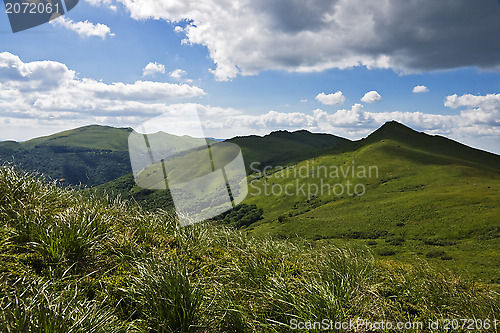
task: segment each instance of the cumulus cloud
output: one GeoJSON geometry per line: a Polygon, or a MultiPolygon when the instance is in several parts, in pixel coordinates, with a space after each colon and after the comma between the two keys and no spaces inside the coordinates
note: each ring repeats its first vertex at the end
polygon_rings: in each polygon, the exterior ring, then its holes
{"type": "Polygon", "coordinates": [[[315,121],[313,116],[298,112],[290,113],[284,113],[271,110],[267,113],[263,115],[259,116],[241,116],[232,120],[232,122],[238,122],[238,121],[246,126],[256,128],[294,128],[306,126],[312,126],[315,121]]]}
{"type": "Polygon", "coordinates": [[[145,67],[143,70],[143,76],[153,76],[158,73],[163,74],[165,74],[165,66],[162,64],[155,62],[149,62],[145,67]]]}
{"type": "Polygon", "coordinates": [[[117,9],[116,5],[113,2],[113,0],[84,0],[88,3],[93,6],[97,6],[104,5],[108,6],[111,10],[116,11],[117,9]]]}
{"type": "Polygon", "coordinates": [[[420,85],[418,85],[414,87],[412,92],[415,93],[424,93],[429,92],[429,90],[426,86],[420,85]]]}
{"type": "Polygon", "coordinates": [[[170,0],[86,0],[109,6],[121,3],[135,20],[160,19],[177,24],[175,31],[185,35],[184,43],[206,46],[215,65],[214,74],[218,80],[227,80],[239,75],[252,75],[264,70],[272,69],[303,72],[320,71],[332,68],[346,68],[360,66],[371,68],[391,68],[397,71],[411,72],[474,66],[484,69],[500,69],[500,38],[500,3],[495,0],[447,0],[439,1],[431,0],[411,1],[389,0],[312,0],[308,1],[290,0],[198,0],[192,1],[170,0]]]}
{"type": "Polygon", "coordinates": [[[357,103],[351,107],[329,112],[319,109],[308,112],[283,112],[272,110],[260,115],[245,114],[243,110],[191,103],[177,103],[177,99],[203,96],[206,92],[195,86],[147,81],[138,81],[134,83],[106,83],[88,78],[80,78],[64,64],[51,61],[24,62],[12,53],[0,53],[0,121],[9,126],[1,134],[3,139],[11,139],[20,134],[10,129],[22,127],[29,128],[46,128],[47,132],[36,133],[41,135],[68,128],[84,125],[90,122],[119,126],[132,126],[165,112],[181,113],[194,108],[198,111],[204,126],[206,135],[219,138],[229,138],[237,135],[266,134],[274,130],[286,129],[291,130],[305,129],[317,132],[326,132],[354,139],[358,139],[367,135],[387,121],[396,120],[416,129],[433,134],[441,134],[459,140],[473,142],[479,138],[490,138],[480,145],[489,145],[494,150],[500,137],[500,94],[476,95],[467,94],[447,96],[443,104],[458,113],[445,115],[398,111],[374,112],[367,110],[368,106],[357,103]]]}
{"type": "Polygon", "coordinates": [[[177,80],[180,80],[186,73],[185,71],[180,69],[173,70],[170,74],[171,77],[177,80]]]}
{"type": "Polygon", "coordinates": [[[194,81],[192,80],[187,78],[187,72],[181,69],[175,69],[175,70],[169,73],[170,77],[176,80],[176,81],[183,82],[191,83],[194,81]]]}
{"type": "Polygon", "coordinates": [[[378,92],[376,91],[369,91],[371,92],[367,92],[361,99],[362,102],[369,103],[374,103],[380,101],[382,98],[378,92]]]}
{"type": "Polygon", "coordinates": [[[460,107],[479,108],[496,109],[500,107],[500,94],[488,94],[483,96],[479,95],[465,94],[461,96],[454,94],[446,97],[445,102],[445,106],[455,109],[460,107]]]}
{"type": "Polygon", "coordinates": [[[299,112],[287,113],[272,110],[266,113],[259,115],[235,114],[226,114],[220,117],[211,117],[209,121],[205,122],[205,133],[213,133],[213,136],[219,136],[230,137],[238,135],[255,134],[266,134],[275,130],[297,130],[304,129],[316,132],[324,132],[342,136],[353,139],[358,139],[367,135],[387,121],[395,120],[417,129],[442,134],[450,133],[458,128],[456,125],[460,124],[458,117],[433,114],[426,114],[419,112],[402,112],[398,111],[381,113],[367,111],[362,104],[355,104],[349,109],[341,109],[331,113],[318,109],[308,113],[299,112]]]}
{"type": "Polygon", "coordinates": [[[98,37],[104,39],[108,37],[112,37],[116,34],[113,34],[108,26],[100,23],[94,24],[87,20],[83,22],[74,22],[70,19],[64,16],[60,16],[60,17],[54,20],[50,21],[52,25],[60,27],[76,32],[80,36],[87,38],[92,37],[98,37]]]}
{"type": "Polygon", "coordinates": [[[453,109],[462,108],[464,109],[460,112],[461,119],[470,125],[485,125],[490,126],[490,130],[495,131],[500,130],[500,94],[475,95],[469,94],[465,94],[461,96],[454,94],[445,98],[445,106],[453,109]]]}
{"type": "Polygon", "coordinates": [[[155,115],[164,111],[167,103],[173,100],[193,98],[202,96],[206,93],[201,88],[185,84],[177,84],[148,81],[139,81],[132,83],[126,83],[118,82],[109,84],[89,78],[78,78],[73,70],[68,69],[66,65],[52,61],[39,61],[24,63],[19,57],[4,51],[0,56],[0,116],[15,118],[62,119],[76,119],[96,117],[141,117],[155,115]]]}
{"type": "Polygon", "coordinates": [[[316,100],[326,105],[336,105],[343,104],[345,101],[345,97],[342,92],[343,91],[338,91],[338,92],[330,94],[321,93],[316,96],[316,100]]]}

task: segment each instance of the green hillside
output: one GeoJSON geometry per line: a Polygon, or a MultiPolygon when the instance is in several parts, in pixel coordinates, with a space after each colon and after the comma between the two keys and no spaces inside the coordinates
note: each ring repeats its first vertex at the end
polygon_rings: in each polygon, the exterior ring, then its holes
{"type": "Polygon", "coordinates": [[[58,133],[48,136],[41,137],[23,142],[20,143],[20,146],[25,149],[32,149],[36,147],[47,146],[66,147],[85,148],[99,150],[124,151],[128,151],[128,137],[132,130],[129,128],[116,128],[108,126],[96,125],[90,125],[58,133]]]}
{"type": "MultiPolygon", "coordinates": [[[[250,163],[257,162],[260,164],[255,164],[253,168],[264,167],[272,162],[281,163],[288,163],[291,161],[299,161],[310,156],[314,156],[320,154],[325,149],[333,148],[340,149],[352,141],[329,134],[313,133],[306,131],[297,131],[293,132],[283,131],[278,131],[261,137],[256,135],[241,137],[236,137],[225,141],[236,144],[240,147],[243,155],[248,172],[251,172],[250,163]]],[[[169,193],[164,191],[143,189],[137,186],[131,174],[127,174],[109,182],[95,187],[96,191],[100,193],[106,192],[114,195],[118,195],[128,200],[134,199],[144,207],[153,210],[157,208],[170,209],[173,205],[169,193]]],[[[189,163],[183,162],[187,173],[189,173],[189,167],[197,167],[196,162],[198,157],[196,151],[192,155],[193,163],[189,163]]]]}
{"type": "MultiPolygon", "coordinates": [[[[379,258],[387,257],[403,262],[416,263],[424,258],[436,267],[449,269],[490,282],[500,281],[500,186],[500,156],[471,148],[449,139],[417,132],[397,122],[389,122],[363,140],[353,142],[326,135],[316,135],[306,132],[279,132],[263,137],[241,137],[228,140],[241,146],[247,167],[253,162],[259,162],[258,169],[268,168],[266,174],[254,168],[249,168],[249,195],[243,203],[262,209],[264,218],[244,229],[254,235],[268,235],[300,241],[304,239],[313,240],[320,244],[331,243],[340,246],[347,244],[367,247],[379,258]],[[297,152],[289,151],[289,147],[297,147],[297,152]],[[285,148],[279,153],[281,144],[285,148]]],[[[137,187],[130,175],[98,187],[99,191],[118,194],[127,199],[134,199],[149,209],[161,208],[173,209],[168,192],[145,190],[137,187]]],[[[230,217],[231,225],[247,225],[234,219],[248,220],[239,214],[230,217]]]]}
{"type": "MultiPolygon", "coordinates": [[[[115,128],[107,126],[90,125],[22,142],[6,141],[0,143],[0,161],[12,163],[26,170],[42,173],[54,179],[63,180],[62,184],[73,185],[97,186],[116,179],[131,172],[130,161],[128,150],[128,138],[132,130],[131,128],[115,128]]],[[[253,136],[232,138],[227,141],[240,145],[248,161],[275,162],[280,161],[301,160],[311,155],[311,150],[329,146],[340,146],[350,141],[349,140],[326,134],[317,134],[304,131],[291,132],[279,131],[263,137],[253,136]]]]}
{"type": "Polygon", "coordinates": [[[130,173],[104,184],[88,189],[87,191],[96,193],[100,195],[108,195],[112,197],[118,196],[124,200],[137,202],[143,208],[152,211],[159,209],[172,211],[174,208],[172,198],[169,191],[144,189],[136,185],[133,175],[130,173]]]}
{"type": "Polygon", "coordinates": [[[367,246],[378,256],[386,256],[406,262],[417,262],[422,258],[428,258],[431,264],[480,277],[486,281],[500,281],[500,156],[473,149],[448,139],[416,132],[401,124],[390,122],[367,138],[354,143],[343,152],[326,153],[305,161],[288,165],[287,169],[274,169],[265,174],[257,173],[250,175],[250,194],[244,203],[255,204],[264,211],[264,219],[248,228],[255,234],[268,234],[284,238],[313,239],[321,243],[356,244],[367,246]],[[344,171],[349,168],[356,170],[355,175],[348,171],[347,175],[331,173],[336,168],[344,171]],[[279,190],[288,187],[292,195],[277,195],[279,190]],[[367,171],[370,166],[374,167],[371,174],[360,172],[364,167],[367,171]],[[303,170],[302,174],[296,174],[293,170],[303,170]],[[301,191],[297,183],[304,186],[301,191]]]}
{"type": "MultiPolygon", "coordinates": [[[[414,263],[424,258],[436,267],[447,268],[488,281],[500,281],[499,237],[500,233],[499,156],[472,148],[441,136],[433,136],[417,132],[397,122],[389,122],[366,138],[355,142],[326,134],[315,134],[304,131],[291,132],[281,131],[264,136],[238,137],[228,140],[241,146],[249,177],[249,195],[243,203],[249,206],[228,217],[232,225],[243,226],[258,219],[243,217],[241,212],[263,212],[262,218],[245,229],[248,233],[300,240],[306,239],[338,245],[353,244],[368,247],[379,258],[387,257],[404,262],[414,263]],[[266,175],[259,172],[267,167],[266,175]]],[[[24,169],[40,171],[56,179],[64,178],[66,184],[100,185],[95,188],[98,194],[120,195],[123,199],[136,201],[151,212],[158,208],[173,210],[173,204],[169,192],[138,188],[131,174],[127,142],[130,129],[117,129],[99,126],[89,126],[21,143],[9,142],[0,143],[0,156],[3,161],[14,155],[15,163],[24,169]]],[[[187,167],[183,172],[189,174],[187,167]]]]}
{"type": "Polygon", "coordinates": [[[19,143],[10,141],[6,142],[0,142],[0,161],[12,163],[26,170],[42,173],[54,179],[61,180],[61,184],[72,185],[80,185],[93,186],[110,181],[131,172],[130,161],[128,151],[128,139],[131,129],[92,125],[79,128],[19,143]]]}
{"type": "MultiPolygon", "coordinates": [[[[300,323],[311,325],[326,318],[333,332],[367,332],[376,330],[370,325],[409,323],[405,331],[428,332],[429,322],[437,322],[444,333],[447,321],[471,318],[473,327],[480,324],[493,328],[500,316],[500,299],[497,286],[480,283],[440,270],[434,270],[423,261],[416,265],[400,264],[386,258],[382,260],[374,258],[366,249],[336,246],[311,242],[299,243],[262,237],[254,238],[239,231],[208,222],[180,229],[174,216],[164,211],[150,213],[133,204],[100,196],[88,196],[87,192],[67,190],[29,174],[2,166],[0,170],[0,332],[94,332],[98,333],[135,332],[288,332],[300,323]],[[358,322],[355,327],[349,325],[349,321],[358,322]]],[[[312,332],[322,331],[316,325],[312,332]]],[[[389,332],[394,330],[384,329],[376,331],[389,332]]]]}
{"type": "MultiPolygon", "coordinates": [[[[283,131],[273,132],[262,137],[253,135],[228,139],[227,141],[239,145],[242,151],[248,171],[250,172],[250,164],[253,162],[258,162],[265,166],[271,164],[278,165],[275,163],[285,163],[293,161],[299,161],[318,154],[321,149],[328,147],[340,148],[351,142],[350,140],[329,134],[313,133],[303,130],[293,132],[283,131]]],[[[259,167],[256,163],[255,167],[259,167]]]]}

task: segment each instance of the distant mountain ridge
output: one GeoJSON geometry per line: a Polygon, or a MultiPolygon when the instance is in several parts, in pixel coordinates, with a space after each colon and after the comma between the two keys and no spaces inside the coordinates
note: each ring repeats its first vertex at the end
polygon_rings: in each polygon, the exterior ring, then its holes
{"type": "MultiPolygon", "coordinates": [[[[131,172],[128,150],[128,136],[132,132],[132,128],[116,128],[108,126],[90,125],[22,142],[6,141],[0,143],[0,161],[13,163],[27,170],[40,172],[54,179],[64,179],[65,184],[95,186],[109,182],[131,172]]],[[[408,144],[428,154],[433,154],[438,159],[458,160],[464,163],[480,161],[484,167],[498,168],[498,155],[472,148],[441,136],[434,136],[418,132],[398,122],[392,121],[386,123],[364,139],[353,141],[330,134],[314,133],[304,130],[291,132],[284,130],[276,131],[263,136],[252,135],[240,136],[225,140],[239,145],[242,150],[247,169],[250,173],[249,165],[254,162],[263,167],[267,165],[278,165],[296,162],[319,155],[356,150],[363,146],[386,139],[408,144]]]]}
{"type": "Polygon", "coordinates": [[[19,143],[19,145],[25,148],[33,148],[43,146],[60,146],[84,148],[103,150],[120,151],[128,151],[128,135],[132,132],[132,128],[117,128],[109,126],[95,125],[90,125],[57,133],[52,135],[40,137],[19,143]]]}
{"type": "MultiPolygon", "coordinates": [[[[70,185],[78,185],[95,186],[114,180],[131,172],[130,161],[128,151],[128,136],[133,130],[129,128],[116,128],[108,126],[90,125],[66,131],[21,142],[8,141],[0,142],[0,161],[12,163],[24,169],[42,173],[54,179],[59,179],[70,185]]],[[[268,161],[287,160],[305,154],[313,148],[319,148],[351,141],[328,134],[317,134],[304,131],[291,132],[285,131],[277,131],[263,137],[256,136],[238,137],[226,140],[240,145],[247,160],[268,161]]]]}
{"type": "Polygon", "coordinates": [[[247,169],[249,171],[249,165],[254,162],[258,162],[264,165],[276,165],[280,163],[287,163],[291,161],[298,161],[316,154],[319,150],[327,148],[337,149],[353,141],[330,134],[318,133],[312,133],[306,130],[302,130],[291,132],[282,130],[276,131],[264,136],[251,135],[249,136],[236,137],[226,140],[236,144],[241,148],[247,169]]]}
{"type": "Polygon", "coordinates": [[[128,136],[133,129],[127,128],[115,128],[107,126],[91,125],[70,130],[22,142],[16,142],[10,141],[0,142],[0,161],[11,163],[25,170],[38,172],[69,185],[80,185],[93,186],[108,182],[132,171],[128,154],[128,136]]]}
{"type": "Polygon", "coordinates": [[[489,282],[500,281],[500,226],[498,217],[500,213],[500,156],[469,147],[444,137],[424,134],[396,122],[389,122],[362,140],[347,143],[339,147],[326,148],[314,151],[315,155],[301,161],[287,164],[272,164],[275,168],[262,173],[257,172],[249,176],[250,192],[244,203],[263,209],[263,219],[250,225],[245,231],[255,235],[270,235],[275,237],[331,243],[341,247],[347,244],[351,246],[369,247],[371,252],[380,257],[390,257],[397,261],[419,264],[419,259],[424,257],[437,267],[449,269],[463,274],[479,276],[489,282]],[[356,167],[376,167],[378,171],[370,176],[349,173],[337,175],[329,170],[352,168],[356,167]],[[286,170],[301,170],[297,174],[286,170]],[[358,186],[358,192],[353,191],[354,186],[358,186]]]}

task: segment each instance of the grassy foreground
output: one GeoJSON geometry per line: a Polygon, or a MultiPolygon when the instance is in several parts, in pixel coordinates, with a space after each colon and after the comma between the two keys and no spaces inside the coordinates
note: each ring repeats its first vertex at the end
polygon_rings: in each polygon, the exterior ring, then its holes
{"type": "MultiPolygon", "coordinates": [[[[149,213],[130,203],[99,197],[88,197],[81,193],[60,188],[34,175],[21,173],[8,166],[0,167],[0,332],[273,332],[289,331],[293,322],[319,321],[326,319],[338,322],[361,319],[371,322],[423,322],[425,332],[429,320],[470,318],[493,321],[500,318],[500,297],[493,285],[485,285],[432,269],[424,262],[412,266],[377,260],[365,249],[340,249],[330,245],[296,244],[269,238],[254,238],[237,231],[214,225],[206,224],[179,229],[172,214],[164,211],[149,213]]],[[[338,331],[368,331],[365,325],[356,330],[350,328],[338,331]]],[[[490,332],[499,331],[491,327],[490,332]]]]}

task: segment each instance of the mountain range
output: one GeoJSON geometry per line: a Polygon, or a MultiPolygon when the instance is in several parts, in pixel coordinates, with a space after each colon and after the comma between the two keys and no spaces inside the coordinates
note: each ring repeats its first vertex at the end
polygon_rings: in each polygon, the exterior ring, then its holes
{"type": "Polygon", "coordinates": [[[132,130],[128,128],[115,128],[104,126],[92,125],[71,130],[22,142],[6,141],[0,143],[0,161],[11,163],[25,170],[38,172],[69,185],[78,185],[93,186],[105,183],[131,172],[130,161],[128,151],[128,136],[132,130]]]}
{"type": "MultiPolygon", "coordinates": [[[[353,141],[332,135],[312,133],[305,131],[278,131],[265,136],[243,136],[225,140],[240,145],[247,170],[249,185],[249,194],[243,203],[247,207],[256,207],[239,211],[263,212],[259,217],[243,227],[246,232],[257,235],[269,235],[309,242],[318,246],[323,243],[368,247],[377,256],[391,258],[404,262],[417,262],[424,257],[431,264],[478,277],[487,281],[500,281],[500,170],[500,156],[469,147],[444,137],[417,132],[402,124],[393,121],[387,123],[364,139],[353,141]]],[[[148,209],[172,209],[172,201],[168,192],[137,188],[131,173],[127,139],[132,130],[128,128],[116,128],[93,125],[19,143],[10,141],[0,143],[0,160],[10,162],[25,170],[37,171],[68,185],[86,185],[98,191],[137,201],[148,209]]],[[[234,218],[244,218],[236,214],[234,218]]]]}

